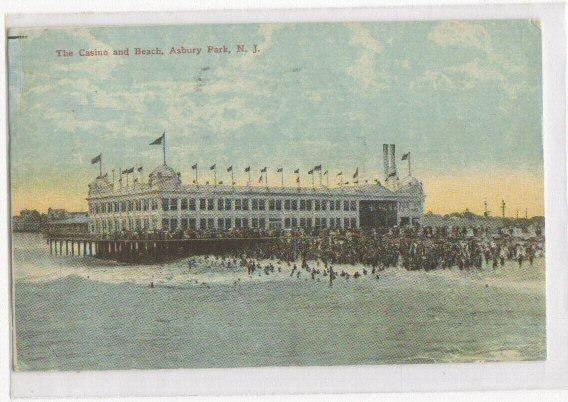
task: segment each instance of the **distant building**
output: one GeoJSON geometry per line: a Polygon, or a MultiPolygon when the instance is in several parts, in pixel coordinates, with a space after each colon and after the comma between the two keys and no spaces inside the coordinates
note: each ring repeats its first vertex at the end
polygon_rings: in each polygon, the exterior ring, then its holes
{"type": "Polygon", "coordinates": [[[15,232],[37,232],[41,231],[46,221],[46,217],[42,214],[36,210],[29,210],[25,209],[21,210],[19,215],[13,217],[12,222],[12,230],[15,232]]]}
{"type": "Polygon", "coordinates": [[[396,174],[396,159],[394,145],[385,148],[385,184],[346,185],[334,188],[320,187],[276,187],[182,184],[180,174],[164,163],[149,174],[148,183],[136,183],[132,186],[116,188],[105,175],[101,175],[90,184],[87,200],[89,207],[89,230],[94,233],[112,233],[122,231],[142,232],[188,230],[230,230],[234,228],[274,229],[351,228],[369,229],[399,225],[417,225],[423,213],[424,194],[421,182],[410,176],[401,181],[396,174]]]}

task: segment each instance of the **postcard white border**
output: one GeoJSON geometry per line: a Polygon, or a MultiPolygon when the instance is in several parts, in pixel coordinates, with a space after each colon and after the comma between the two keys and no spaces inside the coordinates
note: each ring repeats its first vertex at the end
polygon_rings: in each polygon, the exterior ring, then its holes
{"type": "MultiPolygon", "coordinates": [[[[340,393],[414,391],[530,389],[535,388],[562,388],[568,386],[568,273],[566,149],[566,51],[564,4],[513,5],[404,7],[345,9],[306,9],[164,12],[150,13],[13,15],[7,18],[8,27],[29,26],[96,25],[153,24],[333,21],[410,21],[415,20],[532,18],[541,20],[543,37],[543,63],[545,187],[547,277],[547,345],[548,359],[543,362],[459,364],[257,368],[180,370],[106,371],[71,373],[45,373],[35,372],[11,373],[13,397],[158,396],[259,394],[340,393]]],[[[6,176],[0,190],[1,213],[6,216],[6,176]]],[[[7,243],[3,241],[0,249],[3,262],[8,258],[7,243]]],[[[5,143],[0,148],[4,163],[6,159],[5,143]]],[[[3,218],[1,228],[4,234],[7,226],[3,218]]]]}

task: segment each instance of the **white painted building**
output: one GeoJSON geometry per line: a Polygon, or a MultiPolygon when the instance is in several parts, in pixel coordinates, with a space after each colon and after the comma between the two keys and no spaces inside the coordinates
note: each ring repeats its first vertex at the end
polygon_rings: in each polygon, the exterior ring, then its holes
{"type": "Polygon", "coordinates": [[[180,174],[164,163],[149,174],[147,183],[124,187],[115,186],[105,176],[99,177],[89,185],[88,201],[91,233],[111,233],[123,231],[142,232],[185,230],[230,230],[234,228],[281,229],[303,228],[357,228],[368,229],[400,225],[417,224],[423,213],[424,194],[421,183],[411,177],[404,182],[389,180],[392,190],[380,184],[344,186],[333,188],[314,188],[243,186],[182,184],[180,174]]]}

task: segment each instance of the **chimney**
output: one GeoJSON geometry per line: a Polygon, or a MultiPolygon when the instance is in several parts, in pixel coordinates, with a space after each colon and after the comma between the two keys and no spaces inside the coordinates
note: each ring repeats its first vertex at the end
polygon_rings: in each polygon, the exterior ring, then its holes
{"type": "Polygon", "coordinates": [[[397,173],[396,164],[395,144],[390,144],[389,149],[389,165],[390,169],[389,170],[389,174],[393,174],[394,172],[395,178],[397,173]]]}
{"type": "Polygon", "coordinates": [[[387,144],[383,144],[383,151],[384,169],[385,181],[387,180],[390,172],[389,161],[389,145],[387,144]]]}

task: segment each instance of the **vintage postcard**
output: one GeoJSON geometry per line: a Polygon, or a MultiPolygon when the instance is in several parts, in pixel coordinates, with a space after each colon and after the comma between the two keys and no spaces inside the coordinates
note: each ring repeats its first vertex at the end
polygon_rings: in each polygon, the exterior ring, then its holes
{"type": "Polygon", "coordinates": [[[16,371],[49,371],[363,365],[546,360],[544,180],[542,122],[541,24],[533,19],[500,20],[257,24],[201,24],[10,29],[8,37],[9,119],[9,163],[13,298],[13,366],[16,371]]]}

